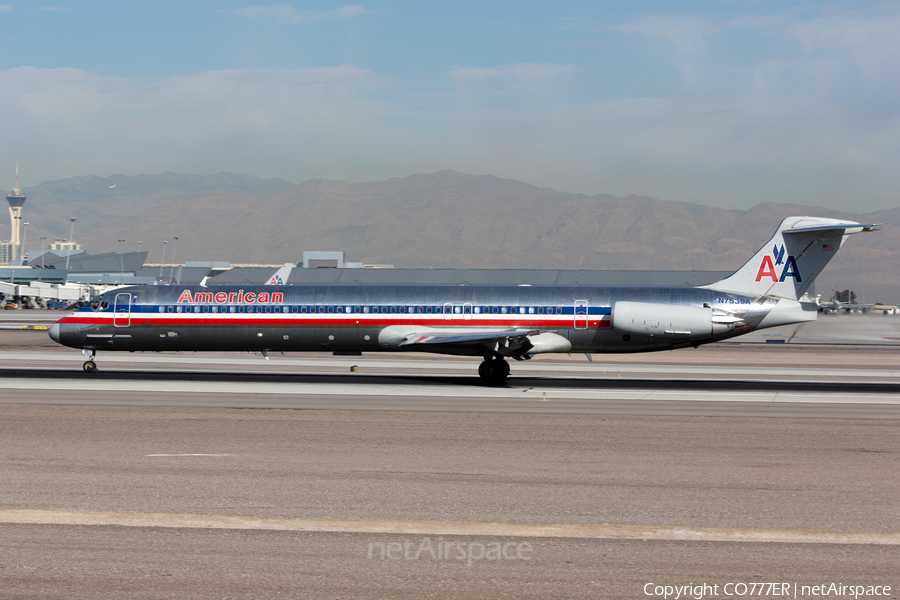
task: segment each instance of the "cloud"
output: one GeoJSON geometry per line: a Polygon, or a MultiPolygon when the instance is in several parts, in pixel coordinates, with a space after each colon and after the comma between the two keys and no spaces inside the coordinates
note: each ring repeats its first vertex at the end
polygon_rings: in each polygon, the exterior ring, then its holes
{"type": "Polygon", "coordinates": [[[787,28],[788,33],[796,37],[809,55],[839,57],[844,56],[852,60],[854,64],[870,75],[884,75],[887,69],[896,69],[900,64],[900,15],[881,15],[877,17],[841,17],[833,16],[823,17],[795,24],[787,28]]]}
{"type": "Polygon", "coordinates": [[[671,97],[593,100],[583,92],[589,73],[572,65],[520,63],[493,67],[463,66],[447,72],[441,87],[413,86],[352,65],[290,70],[234,70],[193,73],[169,78],[109,77],[74,69],[15,68],[0,73],[0,114],[4,115],[6,140],[15,140],[0,147],[0,164],[27,163],[30,184],[46,179],[87,174],[164,172],[212,173],[227,170],[299,181],[314,177],[364,181],[445,169],[513,178],[570,192],[656,195],[663,198],[745,208],[762,201],[788,201],[841,207],[852,200],[855,211],[896,205],[896,189],[900,189],[900,118],[897,106],[890,106],[874,120],[871,112],[827,100],[834,91],[829,86],[812,94],[808,88],[834,79],[848,64],[826,56],[764,61],[733,73],[737,91],[716,96],[686,93],[671,97]]]}
{"type": "Polygon", "coordinates": [[[2,12],[11,13],[15,11],[14,6],[10,5],[0,5],[0,12],[2,12]]]}
{"type": "Polygon", "coordinates": [[[4,133],[17,141],[15,149],[0,150],[3,159],[14,154],[68,174],[94,172],[151,172],[158,169],[186,172],[216,172],[224,169],[246,172],[315,172],[308,164],[333,159],[368,130],[374,107],[364,96],[379,85],[371,72],[349,65],[332,67],[291,70],[212,71],[162,79],[108,77],[69,68],[49,69],[22,67],[0,72],[0,109],[9,125],[4,133]]]}
{"type": "Polygon", "coordinates": [[[678,16],[655,14],[642,16],[618,26],[616,30],[625,33],[636,33],[665,40],[672,44],[677,52],[687,55],[695,55],[702,54],[706,49],[705,37],[715,31],[715,27],[710,21],[698,15],[684,16],[678,16]]]}
{"type": "Polygon", "coordinates": [[[327,11],[299,11],[290,5],[282,5],[262,6],[256,5],[245,8],[231,9],[217,9],[217,12],[233,14],[253,19],[271,19],[281,23],[307,23],[322,20],[332,20],[353,18],[377,11],[366,9],[360,5],[346,5],[339,8],[327,11]]]}
{"type": "Polygon", "coordinates": [[[492,68],[469,66],[455,67],[450,74],[456,78],[463,80],[507,79],[522,82],[554,82],[566,79],[578,69],[573,65],[569,65],[545,63],[521,63],[492,68]]]}

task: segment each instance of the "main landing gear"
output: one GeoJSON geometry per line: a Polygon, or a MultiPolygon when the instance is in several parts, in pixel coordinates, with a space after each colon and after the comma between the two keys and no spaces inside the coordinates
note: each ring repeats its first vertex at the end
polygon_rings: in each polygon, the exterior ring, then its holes
{"type": "Polygon", "coordinates": [[[480,364],[478,371],[479,375],[484,382],[495,383],[502,383],[508,376],[510,372],[510,366],[506,361],[498,357],[486,359],[480,364]]]}
{"type": "Polygon", "coordinates": [[[83,364],[83,370],[88,373],[96,373],[99,369],[94,361],[95,351],[86,349],[81,352],[85,355],[88,356],[88,360],[83,364]]]}

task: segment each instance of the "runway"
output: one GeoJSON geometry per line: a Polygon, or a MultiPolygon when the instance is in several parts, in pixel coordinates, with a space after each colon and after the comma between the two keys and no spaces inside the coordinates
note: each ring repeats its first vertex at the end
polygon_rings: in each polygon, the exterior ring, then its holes
{"type": "Polygon", "coordinates": [[[336,357],[329,355],[273,355],[270,360],[250,354],[99,353],[101,372],[89,375],[79,370],[84,358],[76,351],[47,347],[0,351],[0,390],[9,390],[0,402],[258,408],[615,414],[703,415],[869,418],[900,418],[900,370],[893,358],[900,349],[862,347],[837,353],[817,351],[811,356],[805,349],[785,346],[739,348],[732,345],[675,351],[661,355],[597,356],[592,363],[585,356],[552,356],[514,363],[510,379],[503,385],[484,384],[474,374],[478,360],[426,355],[368,355],[364,357],[336,357]]]}
{"type": "Polygon", "coordinates": [[[477,360],[440,357],[295,355],[133,354],[99,354],[100,373],[82,373],[80,353],[48,344],[38,331],[0,332],[0,579],[0,596],[55,598],[200,598],[353,597],[644,598],[644,586],[704,583],[721,586],[730,582],[829,583],[900,586],[900,514],[897,510],[900,383],[897,348],[889,345],[829,347],[787,344],[726,344],[654,355],[543,357],[514,365],[507,385],[484,385],[473,375],[477,360]]]}

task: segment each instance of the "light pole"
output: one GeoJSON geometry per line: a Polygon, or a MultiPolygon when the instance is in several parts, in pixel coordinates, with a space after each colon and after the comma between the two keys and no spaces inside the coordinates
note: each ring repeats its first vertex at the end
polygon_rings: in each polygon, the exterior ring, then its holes
{"type": "MultiPolygon", "coordinates": [[[[122,285],[124,278],[124,257],[123,246],[120,245],[120,278],[119,284],[122,285]]],[[[126,241],[123,239],[119,239],[118,242],[120,244],[124,243],[126,241]]]]}
{"type": "Polygon", "coordinates": [[[23,237],[22,246],[20,250],[20,255],[19,257],[20,261],[24,262],[24,258],[27,253],[26,247],[27,235],[27,230],[29,223],[25,221],[23,224],[24,228],[24,232],[23,237]]]}
{"type": "Polygon", "coordinates": [[[177,244],[179,237],[177,236],[173,236],[174,241],[173,248],[173,252],[172,259],[173,263],[170,269],[170,283],[174,283],[173,275],[175,263],[175,258],[177,250],[177,244]]]}
{"type": "MultiPolygon", "coordinates": [[[[73,245],[74,225],[76,219],[75,217],[70,217],[71,225],[69,242],[73,245]]],[[[71,247],[67,253],[66,270],[68,270],[69,264],[69,258],[73,249],[71,247]]]]}
{"type": "MultiPolygon", "coordinates": [[[[27,237],[27,230],[28,222],[23,223],[25,228],[24,233],[22,246],[21,245],[19,249],[19,253],[18,262],[21,262],[22,258],[22,248],[24,246],[24,242],[27,237]]],[[[12,266],[10,278],[10,284],[14,286],[14,275],[16,266],[13,262],[12,266]]]]}
{"type": "Polygon", "coordinates": [[[165,258],[167,240],[163,240],[163,245],[162,260],[160,266],[159,280],[162,281],[165,258]]]}
{"type": "MultiPolygon", "coordinates": [[[[48,238],[44,237],[41,237],[41,268],[43,271],[44,267],[44,241],[48,238]]],[[[42,271],[39,277],[39,281],[42,281],[42,271]]]]}

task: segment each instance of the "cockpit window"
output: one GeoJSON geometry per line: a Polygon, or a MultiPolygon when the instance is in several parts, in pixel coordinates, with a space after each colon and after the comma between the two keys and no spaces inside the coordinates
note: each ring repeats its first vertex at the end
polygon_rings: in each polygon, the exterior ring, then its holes
{"type": "Polygon", "coordinates": [[[108,308],[109,304],[102,297],[98,297],[91,301],[88,306],[93,312],[102,311],[108,308]]]}

